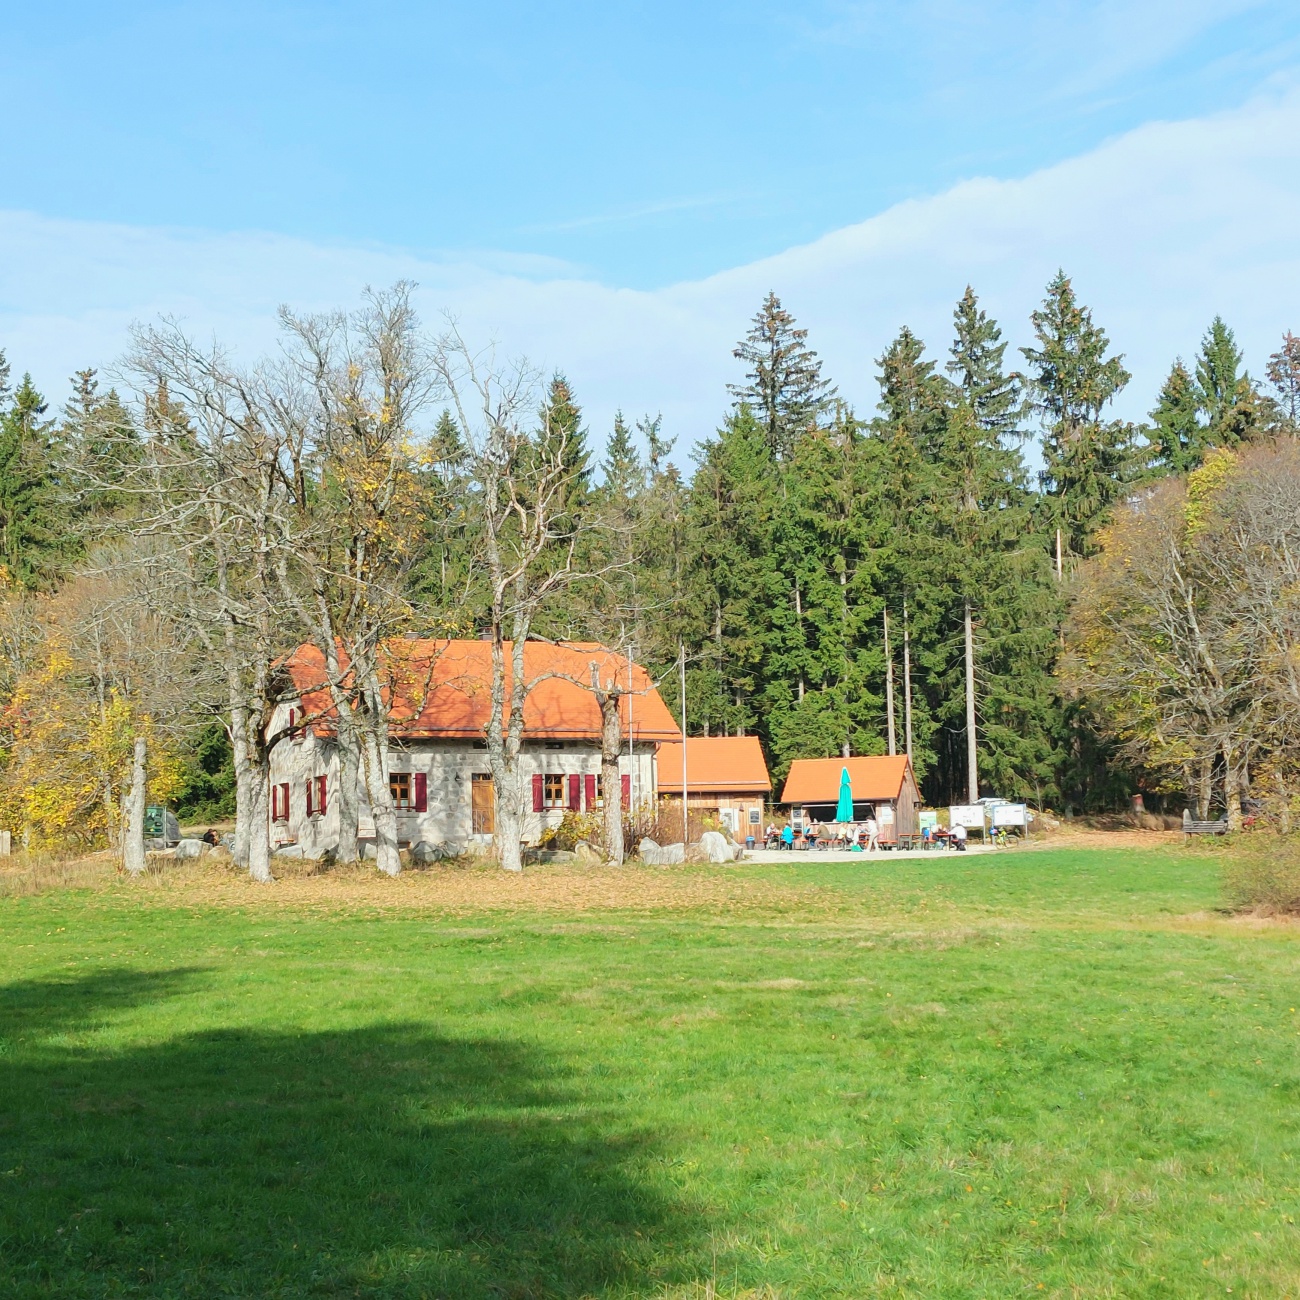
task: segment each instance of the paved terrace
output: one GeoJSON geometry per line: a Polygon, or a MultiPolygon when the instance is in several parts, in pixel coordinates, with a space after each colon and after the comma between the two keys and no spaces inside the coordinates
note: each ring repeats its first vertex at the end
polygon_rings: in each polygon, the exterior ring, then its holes
{"type": "MultiPolygon", "coordinates": [[[[742,855],[744,860],[761,863],[787,862],[793,865],[809,860],[820,862],[824,861],[874,863],[886,864],[890,861],[902,859],[936,859],[957,854],[956,850],[943,849],[915,850],[884,850],[872,853],[851,851],[846,849],[776,850],[765,849],[745,850],[742,855]]],[[[989,854],[997,851],[994,846],[969,843],[965,854],[989,854]]]]}

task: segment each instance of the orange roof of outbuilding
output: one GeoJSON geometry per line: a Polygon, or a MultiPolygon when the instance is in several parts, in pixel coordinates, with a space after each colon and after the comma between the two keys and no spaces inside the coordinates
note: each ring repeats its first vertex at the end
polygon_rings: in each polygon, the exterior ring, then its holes
{"type": "MultiPolygon", "coordinates": [[[[630,719],[633,738],[641,743],[680,739],[681,732],[644,669],[596,643],[529,642],[524,647],[524,670],[531,685],[524,706],[524,734],[526,739],[585,739],[599,742],[602,726],[599,706],[590,688],[593,664],[601,682],[629,683],[633,694],[622,695],[620,708],[624,740],[628,739],[630,719]]],[[[485,733],[491,709],[491,642],[479,640],[394,639],[384,648],[385,698],[390,701],[390,733],[395,740],[481,738],[485,733]]],[[[332,735],[335,727],[322,654],[317,646],[304,643],[283,662],[300,696],[307,722],[319,735],[332,735]]],[[[506,688],[509,693],[511,644],[506,642],[506,688]]]]}
{"type": "Polygon", "coordinates": [[[911,767],[907,755],[866,756],[846,758],[800,759],[792,763],[780,801],[786,804],[834,804],[838,799],[842,770],[848,768],[854,801],[891,800],[898,798],[911,767]]]}
{"type": "MultiPolygon", "coordinates": [[[[722,792],[726,791],[768,793],[771,782],[758,737],[691,737],[686,740],[687,788],[689,792],[722,792]]],[[[681,794],[682,745],[679,741],[661,744],[658,753],[658,788],[660,793],[681,794]]]]}

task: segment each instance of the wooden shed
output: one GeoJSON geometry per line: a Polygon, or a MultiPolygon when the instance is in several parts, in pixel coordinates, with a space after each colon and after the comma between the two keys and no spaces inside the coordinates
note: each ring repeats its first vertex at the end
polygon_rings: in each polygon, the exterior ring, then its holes
{"type": "MultiPolygon", "coordinates": [[[[771,782],[758,737],[692,737],[686,740],[687,794],[689,812],[715,817],[728,826],[739,841],[751,834],[761,838],[763,806],[770,794],[771,782]]],[[[668,812],[675,805],[679,817],[682,792],[682,743],[660,743],[657,758],[657,784],[661,812],[668,812]]]]}
{"type": "Polygon", "coordinates": [[[895,842],[899,835],[917,834],[920,796],[908,756],[898,755],[794,760],[781,795],[781,803],[789,806],[792,818],[799,824],[834,822],[843,770],[848,768],[852,791],[855,821],[860,822],[873,815],[879,824],[881,841],[895,842]]]}

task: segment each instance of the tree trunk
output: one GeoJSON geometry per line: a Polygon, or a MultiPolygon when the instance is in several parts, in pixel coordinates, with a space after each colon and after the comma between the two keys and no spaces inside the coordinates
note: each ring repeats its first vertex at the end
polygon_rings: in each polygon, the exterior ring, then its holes
{"type": "Polygon", "coordinates": [[[1199,778],[1196,791],[1197,809],[1197,820],[1208,820],[1212,794],[1213,754],[1208,754],[1202,757],[1199,767],[1199,778]]]}
{"type": "MultiPolygon", "coordinates": [[[[887,744],[888,754],[892,756],[897,754],[895,717],[894,674],[889,634],[888,611],[886,606],[883,615],[883,639],[886,664],[886,704],[887,726],[887,744]]],[[[849,757],[849,747],[847,739],[844,745],[844,757],[849,757]]]]}
{"type": "Polygon", "coordinates": [[[382,753],[376,736],[369,729],[361,735],[367,787],[376,836],[376,862],[380,872],[395,877],[401,873],[401,865],[397,840],[397,821],[389,783],[386,754],[382,753]]]}
{"type": "Polygon", "coordinates": [[[355,863],[358,859],[359,788],[360,778],[360,762],[354,735],[345,741],[343,727],[339,728],[337,749],[339,773],[337,799],[339,831],[335,860],[339,863],[355,863]]]}
{"type": "Polygon", "coordinates": [[[523,817],[520,781],[516,758],[512,764],[502,764],[499,775],[494,770],[495,816],[494,846],[502,869],[514,872],[522,872],[522,853],[521,846],[523,817]]]}
{"type": "Polygon", "coordinates": [[[236,814],[232,850],[232,860],[236,866],[247,867],[250,862],[251,829],[253,825],[255,798],[254,793],[255,779],[249,759],[247,711],[241,702],[231,702],[231,738],[236,786],[236,814]]]}
{"type": "Polygon", "coordinates": [[[1242,797],[1246,781],[1245,764],[1242,750],[1226,741],[1222,747],[1224,762],[1224,791],[1226,812],[1229,831],[1237,831],[1241,829],[1243,816],[1242,805],[1242,797]]]}
{"type": "Polygon", "coordinates": [[[604,822],[604,850],[607,861],[612,865],[622,865],[624,858],[624,836],[619,761],[621,750],[621,722],[618,693],[608,692],[598,697],[601,706],[602,722],[601,762],[604,822]]]}
{"type": "Polygon", "coordinates": [[[268,798],[269,784],[269,765],[264,759],[256,765],[250,765],[249,777],[248,820],[248,868],[251,879],[260,883],[269,883],[273,880],[270,868],[270,836],[268,798]]]}
{"type": "MultiPolygon", "coordinates": [[[[145,871],[144,825],[146,798],[146,767],[147,747],[145,737],[137,736],[134,741],[131,782],[126,804],[122,843],[122,860],[124,869],[134,876],[145,871]]],[[[165,837],[165,815],[163,832],[165,837]]]]}

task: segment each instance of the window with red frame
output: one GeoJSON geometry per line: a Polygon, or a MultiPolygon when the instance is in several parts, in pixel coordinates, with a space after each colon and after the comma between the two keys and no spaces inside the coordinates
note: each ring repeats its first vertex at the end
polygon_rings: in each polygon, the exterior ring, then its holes
{"type": "Polygon", "coordinates": [[[288,783],[280,783],[271,786],[271,815],[273,821],[289,821],[289,792],[290,788],[288,783]]]}

